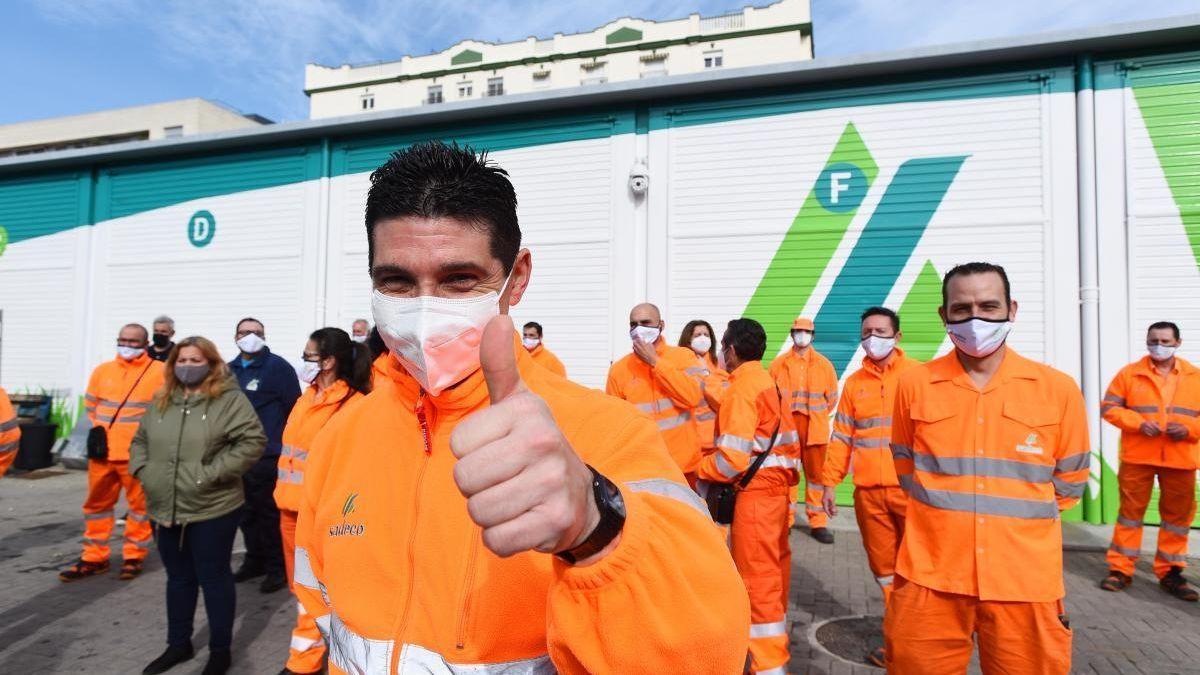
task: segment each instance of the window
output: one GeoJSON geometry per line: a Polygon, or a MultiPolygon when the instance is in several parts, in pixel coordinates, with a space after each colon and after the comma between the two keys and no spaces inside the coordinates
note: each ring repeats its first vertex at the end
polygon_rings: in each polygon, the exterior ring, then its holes
{"type": "Polygon", "coordinates": [[[169,138],[181,137],[183,134],[183,126],[170,126],[164,128],[164,137],[169,138]]]}
{"type": "Polygon", "coordinates": [[[443,89],[441,85],[430,85],[427,90],[426,104],[437,104],[443,102],[443,89]]]}
{"type": "Polygon", "coordinates": [[[473,92],[473,82],[462,82],[458,84],[458,94],[459,98],[468,98],[472,96],[473,92]]]}
{"type": "Polygon", "coordinates": [[[648,78],[659,77],[667,75],[667,70],[665,61],[660,60],[651,62],[645,63],[641,75],[642,78],[648,78]]]}
{"type": "Polygon", "coordinates": [[[491,97],[494,96],[500,96],[504,94],[504,86],[502,77],[494,77],[487,80],[487,96],[491,97]]]}
{"type": "Polygon", "coordinates": [[[723,52],[719,50],[704,53],[704,69],[723,67],[723,52]]]}
{"type": "Polygon", "coordinates": [[[370,93],[366,93],[361,96],[361,110],[372,110],[375,106],[375,101],[374,94],[370,93]]]}

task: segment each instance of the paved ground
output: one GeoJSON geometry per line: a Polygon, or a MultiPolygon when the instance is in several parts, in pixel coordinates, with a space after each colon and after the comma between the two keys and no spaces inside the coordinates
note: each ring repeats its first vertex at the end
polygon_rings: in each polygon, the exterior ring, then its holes
{"type": "MultiPolygon", "coordinates": [[[[165,647],[164,571],[154,554],[143,577],[131,583],[118,581],[115,574],[63,586],[54,573],[77,557],[85,476],[77,471],[35,480],[17,477],[0,479],[0,673],[137,673],[165,647]]],[[[1067,553],[1068,606],[1075,631],[1076,673],[1200,673],[1200,606],[1185,604],[1167,597],[1156,587],[1147,563],[1129,592],[1121,595],[1104,593],[1094,586],[1105,570],[1102,553],[1086,550],[1067,553]]],[[[813,625],[834,617],[881,613],[881,601],[866,564],[852,515],[847,511],[834,520],[838,540],[833,546],[818,545],[802,531],[793,532],[794,564],[792,591],[793,673],[863,674],[882,671],[841,661],[810,643],[813,625]]],[[[250,584],[241,584],[234,647],[235,673],[276,674],[284,662],[294,606],[286,591],[264,597],[250,584]]],[[[1073,532],[1067,539],[1085,547],[1107,538],[1102,531],[1085,529],[1073,532]]],[[[198,673],[207,655],[202,647],[194,662],[171,673],[198,673]]],[[[196,646],[206,643],[202,607],[198,610],[196,646]]]]}

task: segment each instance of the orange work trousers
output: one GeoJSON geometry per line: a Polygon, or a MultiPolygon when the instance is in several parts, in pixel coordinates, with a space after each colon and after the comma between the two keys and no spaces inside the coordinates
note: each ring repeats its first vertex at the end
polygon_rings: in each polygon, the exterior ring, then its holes
{"type": "MultiPolygon", "coordinates": [[[[322,670],[326,647],[315,620],[306,611],[302,604],[297,600],[298,611],[296,624],[292,632],[286,669],[294,673],[316,673],[322,670]]],[[[294,585],[295,557],[297,512],[280,509],[280,525],[287,577],[290,587],[294,585]]]]}
{"type": "Polygon", "coordinates": [[[789,647],[787,625],[787,605],[791,566],[791,553],[788,537],[790,529],[790,485],[773,475],[755,476],[750,486],[738,495],[731,530],[731,550],[733,559],[747,589],[751,607],[750,650],[752,673],[784,673],[789,659],[789,647]]]}
{"type": "Polygon", "coordinates": [[[826,456],[827,445],[805,445],[801,452],[801,460],[805,476],[805,491],[804,498],[806,514],[810,529],[827,527],[827,515],[822,506],[823,489],[820,485],[826,456]]]}
{"type": "Polygon", "coordinates": [[[900,487],[881,486],[877,487],[856,487],[854,493],[854,505],[855,515],[862,537],[870,568],[883,593],[885,608],[890,598],[894,579],[896,559],[904,530],[907,505],[907,495],[900,487]]]}
{"type": "Polygon", "coordinates": [[[108,562],[110,555],[109,541],[114,527],[114,508],[124,487],[128,507],[122,551],[124,560],[142,560],[147,556],[152,540],[152,528],[146,512],[145,496],[140,482],[128,473],[128,461],[92,460],[88,461],[88,493],[82,508],[85,520],[82,559],[88,562],[108,562]]]}
{"type": "Polygon", "coordinates": [[[1027,602],[982,601],[977,597],[942,592],[913,583],[897,576],[885,616],[884,629],[887,672],[897,675],[959,675],[966,673],[974,645],[973,636],[978,643],[981,670],[985,673],[1003,673],[1007,675],[1066,675],[1071,667],[1072,631],[1064,625],[1065,612],[1061,601],[1027,602]]]}
{"type": "Polygon", "coordinates": [[[1161,519],[1153,568],[1158,579],[1164,577],[1173,566],[1186,567],[1189,529],[1196,514],[1196,471],[1192,469],[1178,469],[1125,462],[1121,462],[1118,472],[1120,503],[1118,520],[1114,527],[1112,542],[1106,556],[1109,568],[1132,576],[1141,550],[1143,519],[1157,476],[1160,492],[1158,507],[1161,519]]]}

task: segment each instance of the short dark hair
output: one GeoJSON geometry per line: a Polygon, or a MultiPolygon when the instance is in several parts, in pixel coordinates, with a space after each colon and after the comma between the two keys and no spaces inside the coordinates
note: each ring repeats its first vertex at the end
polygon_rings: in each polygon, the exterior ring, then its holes
{"type": "Polygon", "coordinates": [[[1170,329],[1176,341],[1180,339],[1180,330],[1177,324],[1167,321],[1158,321],[1150,325],[1147,330],[1147,333],[1152,330],[1161,329],[1170,329]]]}
{"type": "Polygon", "coordinates": [[[753,319],[745,318],[730,320],[722,340],[722,348],[732,346],[738,358],[743,361],[761,361],[766,348],[766,334],[761,324],[753,319]]]}
{"type": "Polygon", "coordinates": [[[535,328],[540,339],[543,335],[543,329],[542,325],[533,321],[531,321],[524,324],[523,329],[535,328]]]}
{"type": "Polygon", "coordinates": [[[501,262],[506,273],[510,272],[520,249],[521,235],[516,212],[517,198],[507,172],[489,159],[486,151],[476,152],[472,147],[427,140],[394,152],[386,162],[371,174],[365,212],[369,264],[373,266],[374,254],[373,232],[377,222],[383,219],[411,216],[430,218],[450,217],[466,222],[490,234],[490,253],[501,262]]]}
{"type": "Polygon", "coordinates": [[[123,330],[126,328],[134,328],[138,329],[142,332],[143,336],[143,342],[148,341],[149,337],[149,333],[144,325],[137,323],[127,323],[120,329],[123,330]]]}
{"type": "Polygon", "coordinates": [[[347,383],[349,389],[342,399],[343,403],[356,391],[365,394],[371,392],[372,358],[371,350],[367,345],[353,342],[344,330],[334,327],[326,327],[317,330],[310,334],[309,339],[313,341],[321,358],[333,357],[335,361],[337,378],[347,383]]]}
{"type": "Polygon", "coordinates": [[[947,290],[949,281],[956,276],[966,276],[975,274],[994,273],[999,275],[1003,283],[1006,304],[1011,304],[1011,289],[1009,279],[1005,270],[1002,266],[984,262],[971,262],[955,266],[945,274],[942,284],[942,307],[945,308],[948,302],[948,295],[947,290]]]}
{"type": "Polygon", "coordinates": [[[235,331],[244,323],[250,321],[257,323],[265,329],[265,324],[261,321],[256,318],[252,317],[246,317],[239,320],[235,325],[235,331]]]}
{"type": "Polygon", "coordinates": [[[898,332],[900,329],[900,318],[896,312],[888,308],[877,306],[871,307],[864,311],[860,317],[860,321],[865,321],[865,319],[871,316],[884,316],[889,318],[891,322],[894,331],[898,332]]]}

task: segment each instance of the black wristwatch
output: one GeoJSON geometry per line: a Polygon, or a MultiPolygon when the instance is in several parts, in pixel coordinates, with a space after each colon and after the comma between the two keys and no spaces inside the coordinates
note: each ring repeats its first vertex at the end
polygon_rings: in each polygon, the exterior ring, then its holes
{"type": "Polygon", "coordinates": [[[616,485],[589,465],[587,466],[591,472],[595,503],[600,515],[598,524],[582,543],[571,549],[554,554],[566,562],[572,564],[596,554],[613,541],[621,533],[626,517],[626,510],[622,495],[616,485]]]}

